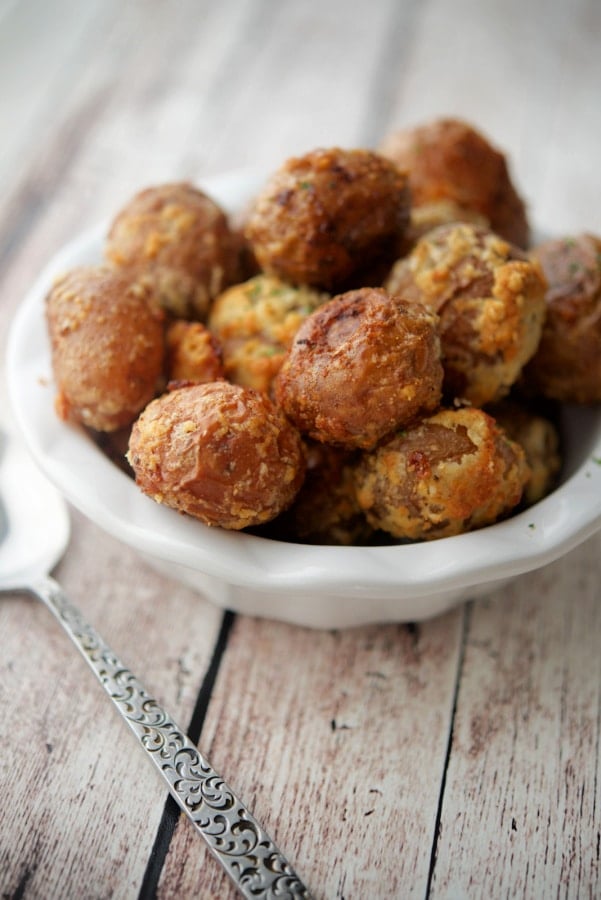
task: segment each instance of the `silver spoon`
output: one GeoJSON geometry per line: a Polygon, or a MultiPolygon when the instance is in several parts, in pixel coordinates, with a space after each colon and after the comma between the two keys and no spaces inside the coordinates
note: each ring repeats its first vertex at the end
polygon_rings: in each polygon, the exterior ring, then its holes
{"type": "Polygon", "coordinates": [[[69,518],[64,500],[38,470],[18,442],[0,430],[0,593],[26,592],[39,598],[56,618],[78,649],[145,752],[167,784],[170,793],[219,861],[244,897],[310,898],[310,894],[288,862],[253,816],[168,714],[119,659],[68,599],[58,583],[48,574],[67,548],[70,531],[69,518]]]}

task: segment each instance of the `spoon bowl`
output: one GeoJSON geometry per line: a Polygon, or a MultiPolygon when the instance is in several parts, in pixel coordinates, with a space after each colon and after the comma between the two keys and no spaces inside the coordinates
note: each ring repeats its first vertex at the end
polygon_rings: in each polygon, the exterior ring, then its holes
{"type": "Polygon", "coordinates": [[[14,590],[36,581],[52,570],[64,553],[70,537],[70,522],[66,504],[62,496],[32,463],[27,451],[16,438],[0,430],[0,590],[14,590]]]}

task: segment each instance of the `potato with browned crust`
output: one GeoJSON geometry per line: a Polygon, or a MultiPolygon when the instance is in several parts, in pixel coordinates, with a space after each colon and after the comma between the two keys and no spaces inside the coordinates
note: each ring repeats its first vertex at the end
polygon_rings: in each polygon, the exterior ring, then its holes
{"type": "Polygon", "coordinates": [[[240,279],[241,236],[231,229],[225,212],[205,193],[187,182],[176,182],[150,187],[137,193],[119,212],[111,224],[105,246],[105,254],[110,263],[121,268],[135,268],[152,285],[165,309],[176,317],[204,320],[211,302],[224,288],[240,279]]]}
{"type": "Polygon", "coordinates": [[[425,208],[447,202],[455,204],[457,219],[461,221],[472,212],[484,217],[492,230],[518,246],[526,248],[529,241],[529,228],[525,206],[513,183],[505,156],[487,138],[468,123],[454,118],[444,118],[396,131],[387,136],[378,147],[380,153],[394,162],[403,172],[408,172],[413,208],[425,208]]]}
{"type": "Polygon", "coordinates": [[[540,245],[533,252],[534,257],[540,262],[548,282],[546,297],[546,319],[538,350],[525,370],[523,382],[526,390],[563,402],[592,405],[601,402],[601,237],[585,233],[573,237],[551,240],[540,245]]]}
{"type": "Polygon", "coordinates": [[[225,376],[233,382],[268,392],[299,327],[308,315],[329,299],[329,295],[304,286],[292,286],[273,276],[259,275],[241,284],[233,286],[217,297],[211,308],[207,325],[219,342],[222,351],[225,376]]]}
{"type": "Polygon", "coordinates": [[[304,284],[335,293],[347,289],[357,273],[386,262],[393,262],[408,223],[410,202],[406,176],[389,161],[369,150],[317,149],[301,157],[289,159],[274,173],[256,199],[247,219],[245,231],[262,270],[293,284],[304,284]]]}
{"type": "Polygon", "coordinates": [[[167,362],[166,366],[168,381],[201,383],[219,380],[225,378],[221,347],[209,329],[200,322],[177,319],[169,324],[166,334],[167,362]]]}
{"type": "Polygon", "coordinates": [[[528,506],[540,501],[556,487],[562,464],[561,444],[558,423],[544,410],[510,397],[486,409],[506,432],[508,436],[523,448],[531,474],[524,491],[523,502],[528,506]]]}
{"type": "Polygon", "coordinates": [[[237,530],[265,522],[279,514],[291,503],[303,480],[305,463],[299,433],[265,394],[223,381],[181,387],[165,394],[150,403],[135,422],[129,443],[128,457],[140,489],[158,502],[198,518],[208,525],[237,530]]]}
{"type": "Polygon", "coordinates": [[[510,440],[493,419],[481,410],[464,408],[451,410],[445,409],[409,428],[393,435],[374,450],[363,455],[354,472],[358,503],[373,526],[385,530],[398,539],[429,540],[452,536],[491,524],[509,513],[519,502],[529,477],[529,471],[522,448],[510,440]]]}
{"type": "Polygon", "coordinates": [[[74,269],[57,279],[46,299],[46,314],[51,345],[53,370],[57,388],[56,408],[60,418],[73,420],[98,431],[114,431],[131,423],[139,412],[154,395],[163,375],[164,351],[164,316],[149,288],[132,279],[129,273],[91,266],[74,269]]]}
{"type": "MultiPolygon", "coordinates": [[[[463,210],[455,203],[451,201],[441,201],[418,207],[412,206],[410,224],[403,244],[399,249],[399,258],[408,255],[419,240],[432,230],[443,225],[462,223],[467,223],[485,228],[490,227],[485,217],[472,210],[463,210]]],[[[386,275],[390,275],[390,268],[386,275]]]]}
{"type": "Polygon", "coordinates": [[[421,238],[409,255],[396,263],[386,283],[386,288],[409,301],[427,306],[439,315],[443,365],[445,373],[444,392],[449,401],[456,400],[478,406],[498,400],[507,394],[538,346],[545,316],[545,279],[539,264],[489,230],[469,224],[452,224],[438,227],[421,238]]]}
{"type": "Polygon", "coordinates": [[[326,444],[305,440],[304,446],[307,465],[305,479],[294,501],[288,510],[271,523],[267,532],[270,537],[288,541],[327,545],[358,545],[370,542],[373,532],[358,504],[355,492],[353,473],[356,452],[326,444]]]}
{"type": "Polygon", "coordinates": [[[274,382],[274,395],[286,413],[302,432],[319,441],[361,448],[371,447],[387,433],[421,415],[433,411],[440,402],[443,371],[441,366],[437,315],[421,305],[409,303],[378,288],[364,288],[337,296],[312,313],[301,326],[274,382]]]}

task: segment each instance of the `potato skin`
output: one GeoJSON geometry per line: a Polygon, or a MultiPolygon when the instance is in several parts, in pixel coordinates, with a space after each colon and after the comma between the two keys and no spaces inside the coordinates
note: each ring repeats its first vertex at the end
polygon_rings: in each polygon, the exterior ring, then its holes
{"type": "Polygon", "coordinates": [[[176,317],[204,320],[214,297],[227,286],[237,281],[240,273],[241,239],[230,227],[224,211],[206,194],[188,182],[176,182],[149,187],[136,194],[117,214],[110,227],[105,246],[106,259],[116,267],[139,269],[139,277],[145,278],[156,292],[164,308],[176,317]]]}
{"type": "Polygon", "coordinates": [[[530,405],[512,398],[508,398],[486,409],[504,430],[510,438],[523,448],[531,474],[524,491],[523,500],[524,505],[530,506],[547,496],[556,486],[562,465],[562,458],[560,436],[557,424],[547,412],[530,405]]]}
{"type": "Polygon", "coordinates": [[[371,447],[386,434],[421,414],[434,410],[440,402],[442,375],[437,315],[419,305],[407,303],[379,288],[364,288],[337,296],[312,313],[299,328],[292,346],[274,382],[274,397],[300,431],[319,441],[357,448],[371,447]]]}
{"type": "Polygon", "coordinates": [[[533,256],[540,262],[548,282],[546,297],[546,319],[538,349],[524,373],[524,383],[526,390],[558,401],[588,405],[601,402],[601,238],[591,234],[580,234],[574,237],[548,241],[533,250],[533,256]]]}
{"type": "Polygon", "coordinates": [[[429,540],[452,536],[490,524],[505,515],[519,503],[529,472],[522,448],[508,439],[492,418],[479,409],[465,408],[450,410],[444,409],[386,440],[375,450],[364,454],[354,472],[358,503],[373,526],[387,531],[398,539],[429,540]]]}
{"type": "Polygon", "coordinates": [[[292,286],[273,276],[261,274],[240,284],[231,287],[216,298],[209,313],[208,326],[217,339],[222,349],[225,375],[232,382],[268,392],[299,327],[309,314],[329,299],[329,295],[304,286],[292,286]]]}
{"type": "Polygon", "coordinates": [[[407,226],[409,215],[409,195],[406,176],[389,161],[368,150],[317,149],[301,157],[288,159],[273,175],[257,198],[246,222],[245,232],[262,270],[292,284],[306,285],[330,292],[345,290],[355,273],[384,261],[393,261],[407,226]]]}
{"type": "Polygon", "coordinates": [[[305,479],[292,505],[269,525],[269,536],[286,541],[326,545],[360,545],[371,542],[373,530],[360,509],[356,498],[352,471],[356,456],[355,452],[334,446],[310,441],[303,441],[307,465],[305,479]]]}
{"type": "Polygon", "coordinates": [[[291,503],[301,484],[304,474],[304,460],[300,436],[265,394],[221,381],[178,388],[157,398],[148,405],[133,426],[128,454],[139,488],[156,501],[200,519],[207,525],[237,530],[265,522],[279,514],[291,503]]]}
{"type": "Polygon", "coordinates": [[[80,267],[69,272],[57,280],[46,298],[46,315],[51,345],[53,369],[57,386],[56,410],[61,419],[71,419],[98,431],[114,431],[131,423],[139,412],[155,394],[163,374],[164,351],[164,318],[148,288],[132,279],[129,274],[110,270],[105,267],[80,267]]]}
{"type": "Polygon", "coordinates": [[[540,265],[491,231],[471,224],[464,223],[439,226],[422,237],[408,256],[396,263],[386,283],[386,288],[410,301],[424,304],[439,315],[443,365],[445,370],[444,391],[448,402],[458,400],[479,406],[499,400],[507,394],[538,346],[545,316],[545,297],[546,282],[540,265]]]}
{"type": "Polygon", "coordinates": [[[491,229],[515,245],[525,249],[529,242],[529,228],[525,206],[512,181],[505,156],[490,143],[488,139],[468,123],[452,118],[443,118],[391,133],[381,143],[377,150],[409,174],[409,182],[414,208],[449,200],[461,210],[472,211],[484,217],[491,229]]]}

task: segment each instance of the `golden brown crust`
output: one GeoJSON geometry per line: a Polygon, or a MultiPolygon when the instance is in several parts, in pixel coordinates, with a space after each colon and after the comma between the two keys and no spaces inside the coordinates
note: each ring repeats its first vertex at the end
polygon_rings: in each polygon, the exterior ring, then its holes
{"type": "Polygon", "coordinates": [[[469,224],[439,226],[423,236],[409,255],[395,265],[386,284],[387,289],[410,301],[422,303],[439,314],[443,364],[445,371],[445,393],[447,397],[480,406],[505,396],[538,346],[545,314],[544,294],[546,283],[540,266],[491,231],[469,224]]]}
{"type": "Polygon", "coordinates": [[[305,440],[304,445],[307,464],[305,479],[291,507],[272,523],[271,536],[290,541],[326,545],[357,545],[369,542],[373,532],[359,507],[356,497],[352,470],[356,454],[341,448],[305,440]]]}
{"type": "Polygon", "coordinates": [[[533,254],[543,267],[548,283],[546,302],[547,314],[540,343],[536,353],[524,373],[524,382],[526,389],[559,401],[583,404],[601,403],[601,238],[590,234],[581,234],[574,237],[548,241],[536,248],[533,254]]]}
{"type": "Polygon", "coordinates": [[[387,259],[392,262],[408,223],[409,211],[409,195],[406,177],[391,163],[371,151],[332,149],[313,151],[299,158],[289,159],[272,177],[256,200],[247,221],[245,230],[262,270],[293,284],[306,284],[321,290],[332,291],[344,290],[355,273],[387,259]]]}
{"type": "Polygon", "coordinates": [[[408,173],[413,205],[417,207],[442,201],[451,201],[459,208],[479,214],[490,224],[491,229],[509,241],[522,248],[528,247],[529,231],[525,207],[512,182],[505,157],[479,132],[470,125],[458,119],[444,118],[391,133],[383,141],[377,150],[408,173]]]}
{"type": "Polygon", "coordinates": [[[490,228],[490,224],[485,217],[473,210],[466,210],[449,200],[442,200],[437,202],[427,203],[420,206],[412,206],[410,224],[403,244],[399,249],[399,258],[408,255],[419,240],[432,230],[442,225],[462,223],[468,223],[484,228],[490,228]]]}
{"type": "Polygon", "coordinates": [[[309,314],[329,299],[329,295],[304,287],[294,287],[272,276],[259,275],[239,285],[233,286],[218,297],[213,304],[207,324],[219,342],[222,349],[226,377],[233,382],[268,392],[299,327],[309,314]]]}
{"type": "Polygon", "coordinates": [[[242,250],[241,238],[230,229],[226,215],[212,199],[189,183],[179,182],[150,187],[136,194],[121,210],[112,222],[107,238],[105,252],[107,259],[119,268],[133,268],[152,285],[165,309],[177,317],[204,319],[211,301],[221,290],[239,279],[242,250]]]}
{"type": "Polygon", "coordinates": [[[167,358],[167,376],[169,381],[201,383],[219,380],[225,378],[221,350],[217,341],[208,329],[202,323],[183,320],[176,320],[168,326],[166,334],[167,358]]]}
{"type": "Polygon", "coordinates": [[[113,431],[129,424],[155,393],[163,372],[164,348],[163,315],[154,302],[154,298],[147,288],[131,279],[128,274],[101,267],[80,267],[57,279],[46,300],[46,312],[52,351],[52,360],[57,389],[56,409],[61,418],[74,420],[98,431],[113,431]]]}
{"type": "Polygon", "coordinates": [[[552,491],[556,486],[562,463],[559,434],[556,424],[547,416],[514,399],[507,399],[491,407],[487,410],[511,438],[523,448],[531,474],[524,491],[523,502],[529,506],[539,501],[552,491]]]}
{"type": "Polygon", "coordinates": [[[179,388],[156,399],[147,406],[134,425],[129,445],[128,457],[140,488],[156,501],[198,518],[207,524],[235,530],[262,523],[276,516],[291,503],[301,484],[304,473],[304,459],[299,435],[266,395],[222,381],[179,388]]]}
{"type": "Polygon", "coordinates": [[[466,408],[454,410],[442,410],[411,428],[396,434],[375,450],[364,454],[355,471],[355,478],[358,502],[373,526],[387,531],[398,539],[425,540],[451,536],[490,524],[507,514],[519,503],[529,472],[522,448],[508,439],[492,418],[480,410],[466,408]]]}
{"type": "Polygon", "coordinates": [[[319,441],[354,447],[371,447],[386,434],[420,414],[432,411],[440,402],[442,375],[437,315],[416,304],[407,303],[381,289],[364,288],[335,297],[309,316],[300,328],[292,346],[274,382],[274,395],[286,413],[302,432],[319,441]]]}

